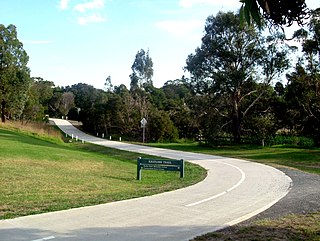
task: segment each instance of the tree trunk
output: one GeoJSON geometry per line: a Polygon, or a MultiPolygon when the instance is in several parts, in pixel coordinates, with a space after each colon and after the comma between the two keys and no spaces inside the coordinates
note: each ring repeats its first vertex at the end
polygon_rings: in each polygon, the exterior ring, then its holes
{"type": "Polygon", "coordinates": [[[241,141],[241,114],[239,108],[239,98],[240,94],[239,91],[236,91],[233,95],[233,118],[232,116],[233,139],[234,143],[235,143],[239,144],[241,141]]]}
{"type": "Polygon", "coordinates": [[[238,112],[236,115],[234,112],[233,120],[233,124],[232,122],[233,128],[233,141],[234,143],[239,144],[241,141],[241,120],[238,112]]]}
{"type": "Polygon", "coordinates": [[[1,120],[4,124],[6,120],[5,115],[5,111],[6,101],[3,99],[1,103],[1,120]]]}

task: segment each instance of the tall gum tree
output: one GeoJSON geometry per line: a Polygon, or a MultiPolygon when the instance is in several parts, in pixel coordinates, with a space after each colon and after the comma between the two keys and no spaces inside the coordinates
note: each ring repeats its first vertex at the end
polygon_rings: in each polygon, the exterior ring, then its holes
{"type": "Polygon", "coordinates": [[[130,91],[136,103],[136,107],[138,108],[140,112],[141,118],[147,118],[149,110],[148,112],[150,103],[148,100],[148,95],[145,88],[153,87],[152,77],[154,72],[153,69],[153,63],[152,59],[149,54],[149,52],[142,49],[136,53],[135,59],[131,68],[133,73],[129,76],[131,80],[130,87],[130,91]]]}
{"type": "Polygon", "coordinates": [[[287,57],[288,47],[284,44],[276,37],[263,38],[262,33],[252,26],[242,25],[238,16],[231,12],[226,13],[220,12],[215,16],[208,16],[205,26],[205,33],[202,39],[202,45],[195,50],[195,54],[188,55],[185,68],[191,73],[191,83],[198,94],[214,96],[213,98],[225,98],[228,105],[216,106],[213,111],[217,111],[221,116],[226,117],[226,124],[231,122],[231,126],[234,142],[239,143],[241,140],[241,132],[243,120],[249,111],[262,97],[267,87],[274,78],[290,66],[287,57]],[[257,96],[249,104],[248,101],[252,95],[257,96]],[[259,82],[261,85],[252,85],[251,82],[259,82]],[[248,88],[248,86],[258,86],[258,88],[248,88]]]}
{"type": "Polygon", "coordinates": [[[1,119],[4,123],[6,119],[6,115],[18,115],[22,114],[24,104],[27,99],[27,93],[31,83],[30,71],[27,65],[29,58],[26,52],[23,48],[23,44],[18,40],[17,35],[16,27],[13,25],[9,25],[6,27],[1,24],[0,27],[0,89],[1,111],[1,119]],[[10,113],[8,113],[7,106],[10,106],[10,113]]]}

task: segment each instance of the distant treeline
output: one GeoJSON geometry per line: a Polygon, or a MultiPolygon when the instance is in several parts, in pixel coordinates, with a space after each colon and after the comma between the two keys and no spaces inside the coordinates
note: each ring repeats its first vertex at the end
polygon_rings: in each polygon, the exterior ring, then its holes
{"type": "Polygon", "coordinates": [[[294,38],[301,47],[302,51],[297,51],[297,47],[290,46],[282,33],[274,32],[268,36],[253,25],[248,26],[240,24],[239,17],[231,12],[226,13],[220,12],[215,16],[209,16],[206,22],[201,46],[187,57],[185,69],[192,77],[168,81],[160,88],[153,87],[153,61],[148,52],[142,49],[138,51],[133,62],[130,87],[123,85],[113,86],[110,76],[106,78],[104,90],[82,83],[64,87],[56,87],[52,82],[37,78],[31,78],[27,66],[28,56],[16,36],[16,29],[12,24],[7,27],[0,25],[0,81],[1,115],[3,123],[6,119],[20,120],[25,123],[32,121],[43,121],[45,116],[56,117],[66,117],[83,122],[83,130],[96,134],[136,141],[142,141],[141,118],[147,119],[146,140],[150,142],[186,140],[190,139],[214,144],[247,142],[258,144],[294,144],[307,145],[320,144],[320,22],[319,13],[315,11],[308,25],[294,33],[294,38]]]}

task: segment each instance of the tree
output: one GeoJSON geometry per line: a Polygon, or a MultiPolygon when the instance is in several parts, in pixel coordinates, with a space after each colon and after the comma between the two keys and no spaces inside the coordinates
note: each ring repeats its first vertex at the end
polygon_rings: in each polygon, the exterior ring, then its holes
{"type": "Polygon", "coordinates": [[[320,143],[320,128],[319,130],[320,122],[320,8],[313,11],[309,23],[306,28],[302,28],[295,32],[293,36],[301,42],[303,55],[296,66],[296,70],[287,75],[288,83],[286,87],[285,97],[287,105],[287,118],[286,120],[291,129],[294,129],[297,133],[313,137],[318,144],[320,143]]]}
{"type": "Polygon", "coordinates": [[[109,76],[106,78],[106,82],[104,84],[104,90],[108,92],[112,92],[113,90],[113,86],[111,80],[111,76],[109,76]]]}
{"type": "Polygon", "coordinates": [[[133,72],[130,76],[131,82],[130,86],[131,86],[130,90],[134,90],[138,88],[144,88],[146,84],[147,85],[153,85],[152,81],[153,73],[153,63],[151,58],[149,55],[149,49],[146,53],[142,48],[141,50],[137,52],[134,62],[131,68],[133,72]]]}
{"type": "Polygon", "coordinates": [[[81,83],[79,83],[66,88],[65,92],[71,92],[74,94],[74,98],[75,106],[79,112],[79,119],[83,124],[84,129],[92,133],[96,133],[98,129],[100,129],[103,124],[101,124],[102,120],[102,115],[104,114],[102,106],[107,103],[107,96],[105,91],[94,88],[93,86],[81,83]]]}
{"type": "Polygon", "coordinates": [[[117,94],[121,99],[121,124],[122,122],[121,130],[122,134],[123,134],[137,140],[136,138],[140,137],[140,125],[139,125],[141,118],[142,114],[141,113],[137,102],[132,95],[125,85],[121,84],[123,85],[117,86],[115,88],[115,94],[117,94]]]}
{"type": "Polygon", "coordinates": [[[7,27],[1,24],[0,27],[0,90],[1,112],[1,118],[2,122],[5,122],[6,116],[20,116],[23,110],[24,104],[27,100],[27,92],[30,86],[31,81],[30,76],[30,71],[27,65],[29,58],[26,52],[23,48],[22,43],[18,40],[17,35],[16,27],[14,25],[10,25],[7,27]]]}
{"type": "Polygon", "coordinates": [[[285,96],[288,108],[287,115],[290,119],[291,123],[291,128],[294,128],[297,133],[308,136],[314,138],[317,143],[320,144],[320,73],[308,73],[302,66],[298,64],[295,71],[287,75],[288,83],[285,96]]]}
{"type": "Polygon", "coordinates": [[[42,78],[38,77],[36,78],[32,78],[32,84],[28,92],[28,99],[25,105],[23,112],[22,120],[30,121],[31,120],[39,120],[37,121],[43,120],[45,114],[49,114],[48,110],[48,106],[51,99],[52,99],[53,93],[53,89],[54,85],[53,82],[43,80],[42,78]]]}
{"type": "Polygon", "coordinates": [[[304,53],[304,57],[308,64],[307,69],[311,72],[315,73],[320,71],[320,66],[319,68],[320,60],[320,7],[316,10],[312,11],[312,16],[308,25],[307,28],[302,28],[298,30],[294,33],[293,38],[295,38],[299,41],[301,42],[302,48],[302,52],[304,53]]]}
{"type": "Polygon", "coordinates": [[[59,108],[60,113],[64,116],[67,116],[69,112],[69,110],[75,106],[74,98],[74,94],[71,92],[64,92],[61,97],[59,108]]]}
{"type": "Polygon", "coordinates": [[[149,118],[147,127],[149,139],[155,142],[159,142],[157,141],[163,142],[167,141],[172,142],[176,141],[178,138],[178,131],[176,127],[175,127],[168,114],[164,111],[157,111],[155,110],[151,112],[150,118],[149,118]]]}
{"type": "Polygon", "coordinates": [[[225,13],[219,12],[216,17],[211,16],[207,19],[205,27],[205,34],[203,38],[201,47],[196,49],[196,53],[188,56],[186,69],[192,74],[191,84],[198,94],[210,95],[210,98],[216,103],[222,104],[212,109],[218,113],[222,117],[227,118],[226,123],[231,123],[234,142],[240,142],[241,136],[241,131],[243,120],[254,105],[260,100],[269,84],[274,78],[285,70],[288,66],[287,54],[289,50],[287,46],[278,41],[278,36],[269,37],[264,39],[261,33],[252,26],[242,26],[238,17],[231,12],[225,13]],[[255,94],[256,97],[249,102],[247,100],[255,94]],[[253,85],[257,81],[264,84],[253,85]],[[225,98],[226,102],[218,101],[225,98]]]}
{"type": "Polygon", "coordinates": [[[242,22],[246,21],[249,25],[252,20],[261,28],[264,18],[268,22],[277,27],[287,26],[291,26],[295,22],[299,25],[303,25],[305,20],[309,14],[305,0],[294,0],[296,1],[288,0],[239,0],[243,3],[240,12],[240,17],[242,22]]]}

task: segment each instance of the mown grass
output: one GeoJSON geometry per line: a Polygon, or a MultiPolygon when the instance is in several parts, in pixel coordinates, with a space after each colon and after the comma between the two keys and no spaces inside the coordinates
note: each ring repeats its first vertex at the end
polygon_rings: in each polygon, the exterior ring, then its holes
{"type": "Polygon", "coordinates": [[[198,166],[187,163],[185,169],[185,178],[179,179],[179,173],[171,172],[143,171],[143,181],[136,181],[136,160],[140,154],[121,151],[89,144],[73,143],[63,143],[59,137],[34,134],[25,130],[21,131],[12,127],[8,129],[1,125],[0,131],[0,219],[4,219],[33,214],[79,207],[150,195],[180,188],[199,182],[206,176],[206,171],[198,166]]]}
{"type": "Polygon", "coordinates": [[[284,166],[298,169],[304,171],[312,173],[320,174],[320,148],[301,148],[294,146],[280,146],[262,147],[246,145],[234,146],[226,146],[210,147],[202,146],[197,143],[173,143],[169,144],[163,143],[157,143],[155,144],[149,144],[149,145],[157,147],[186,151],[210,154],[215,155],[231,157],[254,161],[275,166],[284,166]]]}
{"type": "Polygon", "coordinates": [[[301,241],[320,241],[320,212],[316,213],[312,213],[304,215],[291,215],[274,220],[261,220],[254,223],[248,226],[236,226],[228,228],[224,230],[213,233],[210,233],[193,239],[193,241],[216,241],[239,240],[262,240],[301,241]]]}

